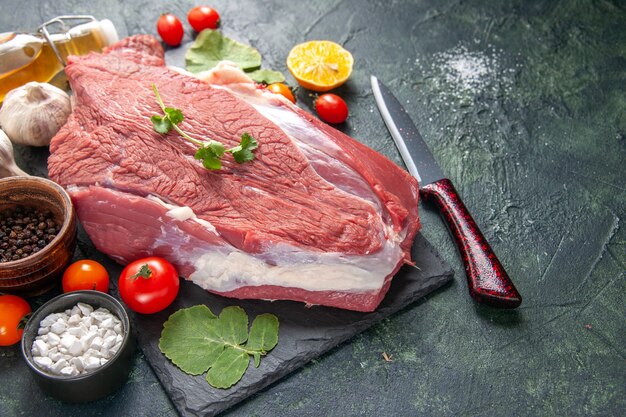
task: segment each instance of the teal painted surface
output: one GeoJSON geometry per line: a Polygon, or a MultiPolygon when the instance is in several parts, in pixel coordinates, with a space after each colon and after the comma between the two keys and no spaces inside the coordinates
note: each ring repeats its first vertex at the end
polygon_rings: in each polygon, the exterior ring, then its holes
{"type": "MultiPolygon", "coordinates": [[[[475,305],[469,298],[458,254],[437,213],[430,206],[422,207],[423,232],[457,272],[455,283],[369,330],[225,414],[229,416],[378,416],[382,415],[493,416],[619,416],[626,410],[626,228],[626,5],[619,1],[371,1],[255,2],[211,2],[222,13],[224,32],[250,43],[259,49],[270,67],[285,71],[284,61],[291,46],[304,40],[325,38],[341,42],[355,56],[355,69],[350,81],[337,91],[348,101],[352,115],[343,130],[401,164],[400,159],[374,105],[368,82],[372,72],[388,84],[405,104],[446,173],[451,178],[525,299],[518,311],[498,311],[475,305]],[[392,356],[392,363],[383,360],[382,351],[392,356]]],[[[36,386],[17,394],[6,382],[0,386],[0,415],[21,416],[27,403],[35,401],[50,415],[170,415],[174,412],[144,361],[138,357],[130,382],[117,396],[91,405],[69,406],[38,398],[36,386]]],[[[63,12],[91,13],[112,19],[122,34],[154,33],[153,22],[166,8],[184,16],[192,2],[102,2],[18,2],[10,0],[0,16],[2,31],[33,25],[63,12]]],[[[29,381],[13,350],[1,349],[0,377],[9,376],[23,386],[29,381]]],[[[17,160],[21,165],[36,167],[45,159],[45,152],[19,148],[17,160]]],[[[312,109],[309,92],[297,91],[300,106],[312,109]]]]}

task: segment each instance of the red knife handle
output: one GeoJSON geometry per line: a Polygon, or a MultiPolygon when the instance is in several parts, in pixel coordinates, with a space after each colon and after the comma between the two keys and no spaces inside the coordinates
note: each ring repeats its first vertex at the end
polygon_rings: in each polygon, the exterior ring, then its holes
{"type": "Polygon", "coordinates": [[[450,228],[463,259],[466,271],[470,295],[478,302],[500,308],[517,308],[521,303],[521,297],[505,270],[468,211],[450,180],[443,179],[422,187],[421,191],[426,199],[434,199],[450,228]]]}

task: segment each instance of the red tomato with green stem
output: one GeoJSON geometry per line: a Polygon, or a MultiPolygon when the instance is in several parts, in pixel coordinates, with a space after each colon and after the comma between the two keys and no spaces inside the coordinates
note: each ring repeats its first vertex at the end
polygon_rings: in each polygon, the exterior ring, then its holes
{"type": "Polygon", "coordinates": [[[80,260],[70,265],[65,271],[62,278],[62,285],[64,293],[81,290],[94,290],[107,293],[109,289],[109,275],[106,269],[98,262],[91,260],[80,260]]]}
{"type": "Polygon", "coordinates": [[[220,16],[216,10],[208,6],[198,6],[193,8],[189,11],[187,16],[189,23],[196,32],[200,32],[205,29],[217,29],[220,23],[220,16]]]}
{"type": "Polygon", "coordinates": [[[297,102],[296,101],[290,89],[286,84],[280,83],[274,83],[267,86],[267,89],[273,93],[282,95],[293,103],[297,102]]]}
{"type": "Polygon", "coordinates": [[[31,311],[30,304],[20,297],[12,295],[0,295],[0,346],[9,346],[17,343],[22,339],[24,321],[31,311]]]}
{"type": "Polygon", "coordinates": [[[336,124],[343,123],[347,118],[349,113],[347,105],[342,98],[334,94],[329,93],[327,94],[321,94],[315,103],[315,107],[318,114],[321,119],[326,122],[336,124]]]}
{"type": "Polygon", "coordinates": [[[149,257],[134,261],[127,265],[120,275],[118,286],[120,296],[124,302],[131,310],[144,314],[151,314],[163,310],[173,302],[179,292],[179,276],[173,265],[163,258],[155,257],[149,257]]]}
{"type": "Polygon", "coordinates": [[[157,30],[164,43],[170,46],[179,46],[184,35],[184,31],[183,26],[178,17],[170,13],[165,13],[160,16],[157,22],[157,30]]]}

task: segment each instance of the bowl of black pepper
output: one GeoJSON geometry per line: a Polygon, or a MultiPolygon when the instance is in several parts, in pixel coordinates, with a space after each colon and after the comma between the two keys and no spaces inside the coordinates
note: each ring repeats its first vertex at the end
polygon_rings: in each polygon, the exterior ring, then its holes
{"type": "Polygon", "coordinates": [[[77,224],[75,211],[69,196],[63,188],[54,182],[40,177],[10,177],[0,179],[0,292],[11,293],[26,296],[32,296],[45,293],[58,284],[65,269],[72,259],[76,245],[77,224]]]}

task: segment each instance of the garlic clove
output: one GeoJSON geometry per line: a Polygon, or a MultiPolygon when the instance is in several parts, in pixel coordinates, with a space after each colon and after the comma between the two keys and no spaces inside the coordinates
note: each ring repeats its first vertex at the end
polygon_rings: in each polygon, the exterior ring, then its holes
{"type": "Polygon", "coordinates": [[[5,97],[0,113],[0,125],[12,142],[17,144],[35,146],[47,146],[52,138],[65,123],[71,112],[71,103],[68,94],[56,87],[46,83],[30,82],[22,86],[10,91],[5,97]]]}
{"type": "Polygon", "coordinates": [[[4,132],[0,129],[0,178],[12,176],[30,176],[18,167],[15,162],[14,157],[14,153],[12,143],[4,132]]]}

